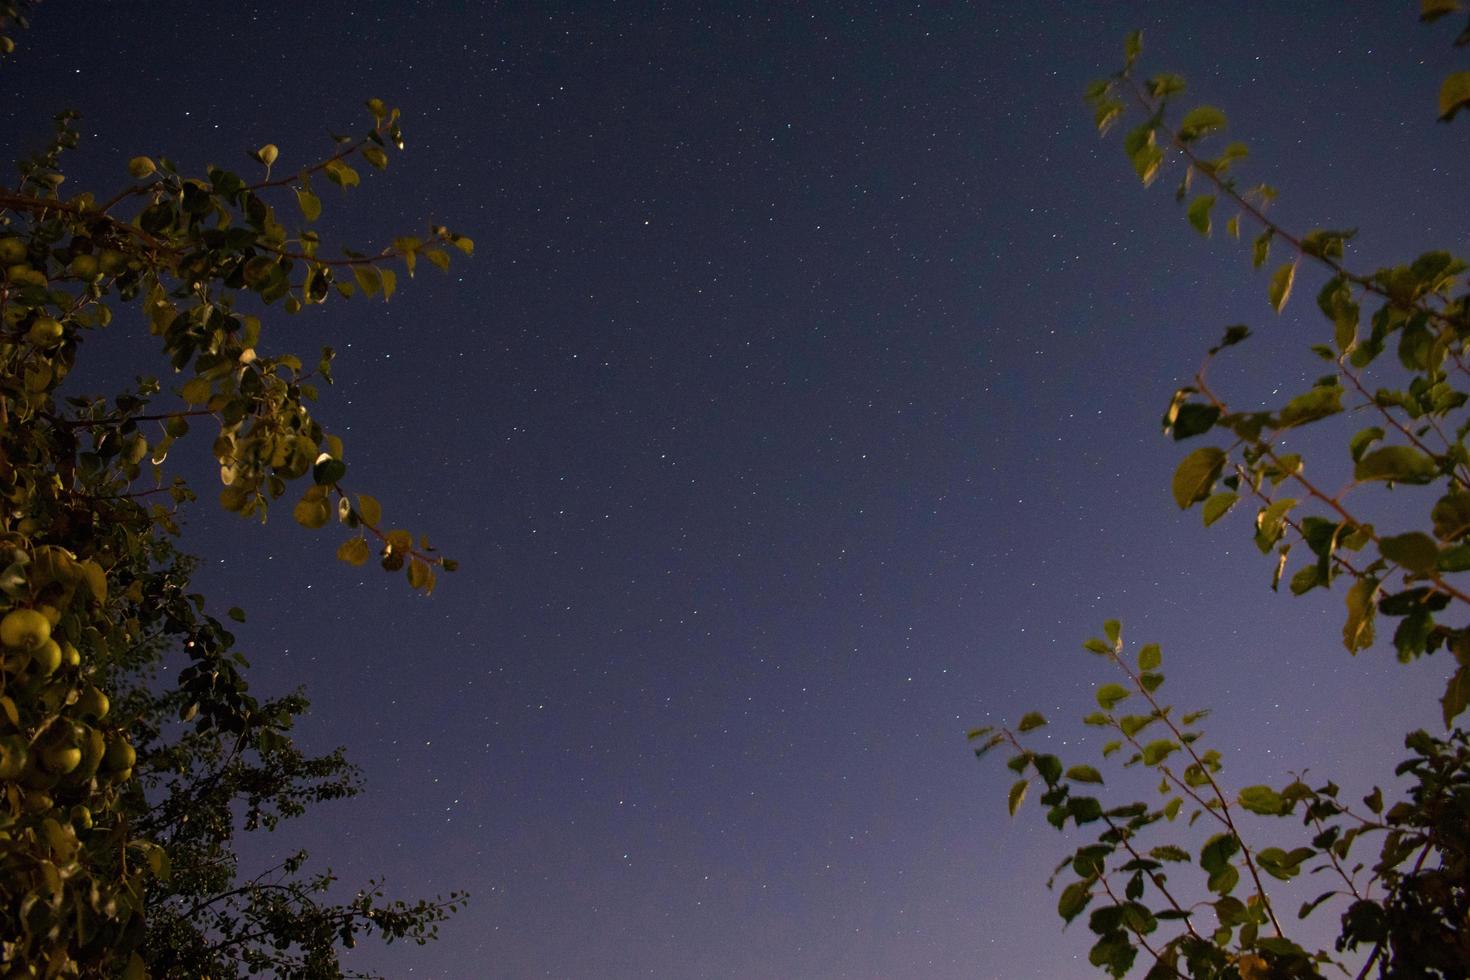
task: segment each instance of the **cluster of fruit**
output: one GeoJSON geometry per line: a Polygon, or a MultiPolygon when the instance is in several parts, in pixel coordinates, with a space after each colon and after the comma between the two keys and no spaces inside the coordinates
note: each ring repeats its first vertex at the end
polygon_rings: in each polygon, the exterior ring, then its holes
{"type": "MultiPolygon", "coordinates": [[[[96,726],[107,716],[111,706],[106,694],[77,675],[82,660],[74,645],[51,634],[61,614],[51,605],[38,608],[14,608],[0,620],[0,643],[4,652],[3,669],[6,688],[21,694],[21,702],[43,707],[45,715],[28,735],[10,695],[0,698],[5,717],[0,724],[13,730],[0,736],[0,779],[17,783],[26,790],[24,807],[33,813],[51,810],[55,804],[50,795],[60,784],[78,791],[69,795],[86,796],[85,787],[95,778],[118,784],[131,776],[136,752],[121,733],[107,734],[96,726]]],[[[84,829],[90,826],[90,812],[80,803],[71,811],[72,823],[84,829]]]]}

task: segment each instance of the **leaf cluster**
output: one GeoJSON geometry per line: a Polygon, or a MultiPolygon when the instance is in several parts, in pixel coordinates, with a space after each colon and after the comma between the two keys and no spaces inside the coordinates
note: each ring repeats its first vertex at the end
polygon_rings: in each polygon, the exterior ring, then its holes
{"type": "MultiPolygon", "coordinates": [[[[218,465],[223,509],[264,520],[271,504],[291,494],[296,522],[314,530],[336,521],[349,532],[336,553],[354,566],[373,559],[424,594],[454,565],[419,535],[389,525],[376,498],[349,490],[345,447],[314,413],[320,386],[332,384],[332,350],[307,358],[271,348],[266,320],[355,297],[390,299],[397,289],[395,266],[412,276],[420,256],[444,270],[451,250],[472,254],[473,241],[438,225],[379,250],[329,256],[316,225],[322,211],[319,181],[347,190],[363,183],[355,162],[381,170],[403,143],[398,111],[375,99],[367,102],[368,125],[320,160],[283,175],[284,153],[272,143],[245,154],[254,176],[216,165],[190,177],[166,157],[136,156],[112,196],[64,193],[63,156],[78,143],[75,112],[58,115],[50,143],[18,164],[14,184],[0,186],[0,955],[9,973],[30,976],[342,976],[339,951],[365,935],[426,942],[463,896],[410,903],[388,900],[376,882],[345,903],[333,900],[331,872],[307,872],[303,854],[262,875],[246,878],[237,867],[237,834],[274,828],[318,804],[356,794],[359,776],[340,751],[309,757],[291,739],[306,697],[255,698],[234,636],[189,586],[195,564],[173,544],[181,515],[201,495],[170,469],[171,456],[198,445],[218,465]],[[145,326],[170,382],[147,376],[110,396],[76,392],[68,382],[91,334],[111,326],[115,317],[145,326]]],[[[26,0],[0,0],[0,30],[25,24],[26,0]]]]}
{"type": "MultiPolygon", "coordinates": [[[[1248,325],[1229,326],[1192,381],[1174,393],[1161,421],[1165,435],[1177,441],[1215,437],[1182,457],[1170,482],[1173,501],[1184,511],[1198,506],[1207,527],[1241,507],[1254,513],[1247,533],[1270,565],[1272,590],[1285,581],[1294,596],[1339,587],[1346,613],[1340,641],[1352,655],[1375,646],[1383,619],[1393,622],[1391,645],[1404,664],[1439,653],[1452,660],[1436,716],[1448,733],[1432,737],[1414,720],[1405,744],[1413,754],[1393,774],[1408,784],[1403,799],[1386,804],[1381,788],[1350,805],[1334,783],[1226,786],[1219,752],[1205,747],[1201,711],[1182,714],[1160,699],[1162,652],[1152,643],[1126,658],[1117,621],[1083,645],[1113,670],[1094,690],[1098,708],[1082,720],[1109,733],[1102,759],[1155,774],[1160,798],[1117,805],[1095,795],[1105,773],[1089,762],[1070,764],[1025,744],[1046,721],[1033,711],[1015,727],[971,731],[979,755],[1007,745],[1016,779],[1006,797],[1013,816],[1039,780],[1048,823],[1095,833],[1056,867],[1059,915],[1068,924],[1088,912],[1092,964],[1112,976],[1123,977],[1141,960],[1149,977],[1318,977],[1345,966],[1343,953],[1359,957],[1358,977],[1458,977],[1470,975],[1470,866],[1467,862],[1470,766],[1466,732],[1454,726],[1470,702],[1470,590],[1461,579],[1470,569],[1470,390],[1470,302],[1469,263],[1445,251],[1431,250],[1404,264],[1360,273],[1347,263],[1354,230],[1288,231],[1268,215],[1275,188],[1240,182],[1246,144],[1225,140],[1228,120],[1217,106],[1196,105],[1176,117],[1172,107],[1187,89],[1180,75],[1135,76],[1142,35],[1126,40],[1123,69],[1086,91],[1096,127],[1104,134],[1134,112],[1141,118],[1121,141],[1133,170],[1147,187],[1173,162],[1184,169],[1176,193],[1190,227],[1209,237],[1222,213],[1229,238],[1252,223],[1251,267],[1267,266],[1274,248],[1288,251],[1265,282],[1266,300],[1280,314],[1307,273],[1324,274],[1315,299],[1331,340],[1311,347],[1327,372],[1270,410],[1236,410],[1208,382],[1212,361],[1250,338],[1248,325]],[[1333,886],[1299,908],[1298,919],[1332,908],[1342,928],[1333,949],[1308,950],[1289,938],[1291,922],[1273,904],[1270,885],[1305,873],[1328,877],[1333,886]],[[1330,491],[1294,446],[1298,429],[1326,427],[1355,414],[1371,420],[1345,433],[1348,484],[1330,491]],[[1383,529],[1368,514],[1387,491],[1401,497],[1425,492],[1418,527],[1383,529]],[[1274,820],[1299,823],[1301,829],[1263,846],[1255,829],[1274,820]],[[1154,840],[1170,828],[1184,840],[1154,840]]],[[[1448,77],[1438,107],[1446,122],[1470,101],[1470,72],[1448,77]]],[[[1423,0],[1424,21],[1461,10],[1456,0],[1423,0]]],[[[1455,44],[1470,44],[1470,26],[1455,44]]]]}

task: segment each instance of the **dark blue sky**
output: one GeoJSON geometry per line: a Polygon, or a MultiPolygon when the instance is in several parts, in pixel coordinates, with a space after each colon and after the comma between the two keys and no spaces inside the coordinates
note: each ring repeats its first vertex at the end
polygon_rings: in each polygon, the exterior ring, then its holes
{"type": "MultiPolygon", "coordinates": [[[[476,258],[405,281],[389,306],[355,301],[267,324],[272,349],[341,351],[321,417],[347,437],[352,487],[380,497],[390,520],[426,532],[463,566],[426,601],[384,575],[334,562],[332,532],[304,533],[281,507],[266,529],[200,508],[185,543],[209,557],[202,591],[251,615],[239,634],[265,691],[307,683],[316,703],[300,738],[324,749],[344,742],[369,777],[364,797],[322,808],[261,851],[306,844],[350,886],[380,871],[402,896],[467,889],[473,899],[430,948],[364,948],[352,962],[397,977],[1087,977],[1085,930],[1062,931],[1044,881],[1067,844],[1032,811],[1006,818],[1007,771],[972,760],[964,730],[1040,707],[1066,760],[1095,762],[1097,740],[1080,727],[1100,666],[1078,646],[1109,615],[1163,646],[1174,700],[1216,708],[1210,732],[1237,787],[1306,767],[1365,791],[1444,681],[1442,659],[1400,669],[1381,649],[1351,660],[1337,643],[1340,594],[1276,597],[1241,516],[1207,532],[1167,495],[1179,450],[1157,434],[1160,412],[1227,323],[1251,322],[1259,335],[1213,375],[1239,405],[1293,390],[1321,372],[1306,347],[1329,336],[1310,302],[1320,278],[1304,272],[1293,306],[1275,318],[1244,246],[1191,232],[1166,187],[1139,188],[1116,139],[1098,141],[1080,97],[1086,82],[1117,67],[1125,32],[1144,28],[1146,70],[1179,70],[1253,148],[1247,174],[1281,188],[1276,215],[1291,228],[1359,226],[1351,264],[1364,270],[1436,247],[1466,252],[1466,127],[1434,124],[1434,92],[1454,59],[1449,29],[1418,26],[1415,4],[1214,5],[429,2],[207,3],[46,1],[0,80],[0,147],[11,157],[42,142],[54,110],[80,108],[87,138],[71,164],[68,188],[119,186],[135,153],[248,167],[243,150],[278,143],[278,173],[328,153],[326,133],[362,128],[371,95],[403,108],[408,150],[349,197],[324,193],[327,240],[368,248],[440,221],[476,239],[476,258]]],[[[142,368],[145,333],[124,318],[93,355],[98,388],[142,368]]]]}

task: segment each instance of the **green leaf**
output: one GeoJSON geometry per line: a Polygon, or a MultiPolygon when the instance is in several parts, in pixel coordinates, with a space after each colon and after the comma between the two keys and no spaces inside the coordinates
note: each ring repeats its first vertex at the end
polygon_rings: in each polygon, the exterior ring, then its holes
{"type": "Polygon", "coordinates": [[[1175,502],[1182,509],[1187,509],[1195,503],[1208,497],[1226,462],[1226,454],[1217,447],[1201,447],[1184,458],[1176,469],[1172,482],[1172,491],[1175,502]]]}
{"type": "Polygon", "coordinates": [[[1058,904],[1058,914],[1068,923],[1084,910],[1091,899],[1090,889],[1091,883],[1090,879],[1073,882],[1064,888],[1058,904]]]}
{"type": "Polygon", "coordinates": [[[304,188],[296,188],[295,193],[299,207],[305,219],[309,222],[315,222],[320,216],[322,208],[320,199],[311,190],[304,188]]]}
{"type": "Polygon", "coordinates": [[[1033,711],[1025,714],[1021,719],[1018,725],[1018,731],[1024,733],[1042,727],[1047,724],[1046,720],[1041,713],[1033,711]]]}
{"type": "Polygon", "coordinates": [[[1220,109],[1207,105],[1201,105],[1189,111],[1180,122],[1178,129],[1179,139],[1184,142],[1191,142],[1226,126],[1226,117],[1220,109]]]}
{"type": "Polygon", "coordinates": [[[1239,849],[1239,842],[1232,833],[1219,833],[1208,839],[1202,848],[1199,862],[1202,869],[1209,872],[1217,872],[1228,866],[1228,862],[1239,849]]]}
{"type": "Polygon", "coordinates": [[[1279,315],[1290,296],[1298,263],[1294,261],[1280,266],[1271,278],[1268,291],[1268,297],[1272,307],[1279,315]]]}
{"type": "Polygon", "coordinates": [[[1025,798],[1029,787],[1029,780],[1023,779],[1014,783],[1008,793],[1008,811],[1013,818],[1025,798]]]}
{"type": "Polygon", "coordinates": [[[1323,578],[1318,564],[1311,564],[1302,567],[1290,578],[1289,587],[1293,595],[1301,595],[1320,585],[1324,587],[1327,583],[1323,578]]]}
{"type": "Polygon", "coordinates": [[[1162,152],[1156,144],[1155,125],[1153,121],[1147,121],[1127,134],[1124,140],[1124,149],[1142,183],[1146,186],[1152,183],[1157,174],[1158,167],[1162,160],[1162,152]]]}
{"type": "Polygon", "coordinates": [[[1174,410],[1165,431],[1176,441],[1182,440],[1209,431],[1221,415],[1219,407],[1195,403],[1182,403],[1174,410]]]}
{"type": "Polygon", "coordinates": [[[1454,720],[1466,707],[1470,700],[1470,666],[1460,666],[1450,679],[1441,700],[1443,720],[1446,728],[1450,728],[1454,720]]]}
{"type": "Polygon", "coordinates": [[[1216,200],[1213,195],[1202,195],[1195,198],[1190,205],[1187,212],[1187,216],[1190,223],[1200,234],[1208,236],[1212,230],[1211,217],[1211,212],[1216,200]]]}
{"type": "Polygon", "coordinates": [[[1108,656],[1112,654],[1114,649],[1099,639],[1094,637],[1087,640],[1083,645],[1084,649],[1099,655],[1108,656]]]}
{"type": "Polygon", "coordinates": [[[1252,264],[1254,268],[1259,268],[1264,265],[1268,257],[1273,233],[1269,228],[1260,234],[1254,241],[1253,246],[1252,264]]]}
{"type": "Polygon", "coordinates": [[[1254,813],[1275,816],[1289,812],[1289,806],[1280,794],[1267,785],[1256,785],[1243,788],[1239,794],[1238,801],[1242,807],[1254,813]]]}
{"type": "Polygon", "coordinates": [[[1129,70],[1136,61],[1142,50],[1142,30],[1135,30],[1127,35],[1125,39],[1125,60],[1124,71],[1129,70]]]}
{"type": "Polygon", "coordinates": [[[1355,463],[1359,461],[1373,442],[1380,440],[1385,436],[1385,432],[1382,428],[1374,426],[1361,430],[1352,437],[1349,443],[1350,456],[1355,463]]]}
{"type": "Polygon", "coordinates": [[[1179,750],[1180,746],[1171,739],[1159,739],[1145,745],[1142,752],[1142,761],[1147,766],[1154,766],[1162,762],[1172,752],[1179,750]]]}
{"type": "Polygon", "coordinates": [[[1451,121],[1460,109],[1470,106],[1470,71],[1460,71],[1448,75],[1444,80],[1440,89],[1438,106],[1440,120],[1447,122],[1451,121]]]}
{"type": "Polygon", "coordinates": [[[1372,646],[1374,639],[1375,598],[1378,584],[1376,579],[1367,577],[1356,580],[1346,596],[1347,617],[1343,629],[1343,644],[1351,654],[1372,646]]]}
{"type": "Polygon", "coordinates": [[[1080,764],[1070,767],[1066,772],[1066,777],[1076,782],[1089,783],[1102,783],[1103,779],[1097,769],[1089,765],[1080,764]]]}
{"type": "Polygon", "coordinates": [[[1454,491],[1438,499],[1431,512],[1431,517],[1435,536],[1444,541],[1455,541],[1470,533],[1470,493],[1454,491]]]}
{"type": "Polygon", "coordinates": [[[1226,491],[1211,495],[1205,502],[1202,509],[1203,522],[1205,526],[1210,526],[1226,514],[1235,504],[1238,500],[1238,494],[1226,491]]]}
{"type": "Polygon", "coordinates": [[[1409,572],[1422,575],[1435,572],[1440,549],[1432,537],[1421,532],[1410,532],[1404,534],[1381,538],[1379,542],[1379,549],[1384,558],[1399,565],[1409,572]]]}
{"type": "Polygon", "coordinates": [[[231,607],[227,612],[227,616],[236,622],[245,623],[246,619],[244,611],[238,607],[231,607]]]}
{"type": "Polygon", "coordinates": [[[1157,720],[1157,715],[1153,714],[1146,715],[1124,715],[1119,722],[1119,728],[1125,735],[1131,738],[1148,725],[1157,720]]]}
{"type": "Polygon", "coordinates": [[[1150,643],[1140,649],[1138,657],[1138,666],[1141,671],[1152,671],[1160,666],[1162,658],[1160,645],[1156,643],[1150,643]]]}
{"type": "Polygon", "coordinates": [[[1115,653],[1121,649],[1121,624],[1119,620],[1113,619],[1105,620],[1104,627],[1104,632],[1115,653]]]}
{"type": "Polygon", "coordinates": [[[1107,683],[1098,688],[1095,695],[1098,704],[1104,711],[1111,711],[1114,705],[1130,696],[1129,690],[1117,683],[1107,683]]]}
{"type": "Polygon", "coordinates": [[[1396,445],[1382,447],[1365,454],[1355,465],[1354,478],[1359,481],[1383,480],[1418,485],[1430,483],[1439,473],[1439,468],[1430,457],[1413,447],[1396,445]]]}
{"type": "Polygon", "coordinates": [[[381,170],[387,168],[388,164],[388,158],[384,150],[376,146],[370,145],[364,147],[361,152],[364,158],[374,167],[381,170]]]}
{"type": "Polygon", "coordinates": [[[382,275],[378,269],[370,265],[355,265],[353,269],[354,277],[359,286],[367,296],[373,296],[382,291],[383,285],[382,275]]]}
{"type": "Polygon", "coordinates": [[[1208,350],[1212,356],[1224,349],[1238,344],[1249,338],[1251,332],[1248,326],[1243,324],[1236,324],[1227,328],[1220,342],[1208,350]]]}
{"type": "Polygon", "coordinates": [[[135,179],[144,179],[156,172],[156,165],[148,156],[136,156],[129,161],[128,172],[135,179]]]}
{"type": "Polygon", "coordinates": [[[1278,416],[1278,427],[1283,429],[1306,424],[1342,412],[1341,398],[1343,389],[1336,384],[1317,386],[1291,400],[1281,411],[1278,416]]]}
{"type": "Polygon", "coordinates": [[[1171,73],[1162,73],[1155,76],[1148,81],[1148,90],[1151,96],[1156,99],[1162,99],[1184,91],[1186,86],[1185,79],[1179,75],[1171,73]]]}

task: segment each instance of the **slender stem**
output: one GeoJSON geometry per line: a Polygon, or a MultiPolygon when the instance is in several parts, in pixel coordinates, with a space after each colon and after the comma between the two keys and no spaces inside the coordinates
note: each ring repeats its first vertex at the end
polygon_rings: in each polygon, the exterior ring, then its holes
{"type": "MultiPolygon", "coordinates": [[[[1212,163],[1200,159],[1190,147],[1189,143],[1181,139],[1177,131],[1160,126],[1172,145],[1186,158],[1196,171],[1204,175],[1217,191],[1228,197],[1243,211],[1274,236],[1286,242],[1300,255],[1314,259],[1338,276],[1384,299],[1395,308],[1423,313],[1442,325],[1457,326],[1454,320],[1444,312],[1424,303],[1403,302],[1393,297],[1372,278],[1350,271],[1340,261],[1305,248],[1301,239],[1266,217],[1264,211],[1235,189],[1233,184],[1222,179],[1212,163]]],[[[1137,80],[1129,76],[1133,94],[1145,111],[1152,114],[1158,111],[1160,105],[1150,98],[1137,80]]]]}
{"type": "Polygon", "coordinates": [[[1217,814],[1241,848],[1242,854],[1264,908],[1278,937],[1284,935],[1254,862],[1253,853],[1236,827],[1233,821],[1229,802],[1207,766],[1194,750],[1191,742],[1184,739],[1183,734],[1149,690],[1144,687],[1139,678],[1128,665],[1116,652],[1111,652],[1110,658],[1148,702],[1155,714],[1168,728],[1184,751],[1188,754],[1203,777],[1209,785],[1219,803],[1217,814]]]}

